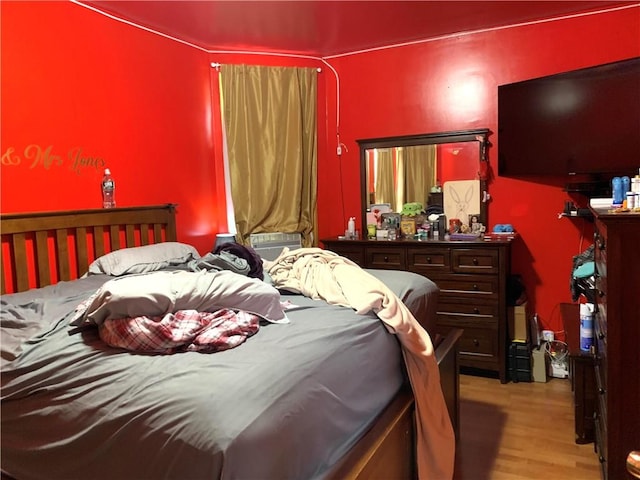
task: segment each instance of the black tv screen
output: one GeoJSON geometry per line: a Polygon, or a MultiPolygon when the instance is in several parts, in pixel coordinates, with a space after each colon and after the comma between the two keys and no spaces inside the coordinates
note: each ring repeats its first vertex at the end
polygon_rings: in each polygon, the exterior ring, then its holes
{"type": "Polygon", "coordinates": [[[498,86],[498,174],[504,176],[550,175],[559,176],[578,174],[636,175],[640,166],[640,57],[631,59],[505,85],[498,86]]]}

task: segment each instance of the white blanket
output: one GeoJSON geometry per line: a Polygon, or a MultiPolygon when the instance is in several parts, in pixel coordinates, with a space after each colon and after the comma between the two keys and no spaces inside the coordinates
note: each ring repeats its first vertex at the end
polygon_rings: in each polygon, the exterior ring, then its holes
{"type": "Polygon", "coordinates": [[[303,248],[291,251],[285,248],[280,256],[273,261],[265,261],[265,270],[271,276],[276,287],[298,292],[311,298],[322,299],[330,303],[354,308],[358,314],[374,311],[391,332],[397,335],[402,346],[403,354],[415,398],[417,423],[417,459],[418,475],[421,480],[451,479],[453,475],[455,451],[455,438],[440,385],[440,377],[432,343],[428,334],[398,297],[380,281],[351,261],[332,252],[316,248],[303,248]]]}

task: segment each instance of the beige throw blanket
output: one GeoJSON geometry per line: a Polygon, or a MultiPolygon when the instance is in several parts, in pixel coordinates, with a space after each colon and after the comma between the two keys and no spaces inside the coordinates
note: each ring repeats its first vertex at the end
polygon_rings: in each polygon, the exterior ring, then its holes
{"type": "Polygon", "coordinates": [[[432,343],[428,334],[398,297],[380,281],[351,261],[332,252],[316,248],[303,248],[291,251],[286,249],[273,261],[265,261],[265,271],[271,276],[276,287],[298,292],[306,296],[355,309],[358,314],[374,311],[391,332],[398,336],[415,398],[417,426],[417,466],[420,480],[432,480],[451,479],[453,474],[455,451],[455,438],[440,385],[440,377],[432,343]]]}

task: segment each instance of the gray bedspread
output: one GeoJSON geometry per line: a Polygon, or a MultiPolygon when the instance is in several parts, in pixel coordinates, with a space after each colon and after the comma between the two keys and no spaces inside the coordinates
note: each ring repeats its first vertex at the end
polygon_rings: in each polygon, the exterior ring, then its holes
{"type": "MultiPolygon", "coordinates": [[[[2,366],[1,375],[1,471],[18,479],[247,479],[317,479],[351,447],[398,390],[403,382],[403,367],[399,344],[374,315],[357,315],[349,309],[295,295],[281,297],[300,307],[288,312],[289,324],[263,324],[258,333],[236,348],[211,354],[188,352],[169,355],[136,354],[105,346],[94,329],[71,335],[67,315],[111,277],[100,275],[18,294],[2,296],[0,313],[2,366]]],[[[370,271],[391,286],[420,319],[434,302],[424,299],[437,295],[436,285],[420,276],[398,272],[370,271]]]]}

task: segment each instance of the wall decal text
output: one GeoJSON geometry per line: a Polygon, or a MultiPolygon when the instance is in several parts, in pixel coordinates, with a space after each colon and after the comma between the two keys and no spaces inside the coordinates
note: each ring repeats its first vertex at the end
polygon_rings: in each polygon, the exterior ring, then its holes
{"type": "Polygon", "coordinates": [[[26,165],[29,169],[40,168],[47,170],[53,168],[62,167],[66,165],[67,169],[79,175],[87,169],[94,169],[100,171],[105,168],[106,162],[103,157],[95,156],[91,156],[84,153],[82,147],[74,147],[69,150],[64,158],[60,155],[54,152],[53,145],[44,146],[36,144],[30,144],[24,148],[21,155],[17,152],[15,147],[10,147],[2,154],[1,161],[1,166],[15,166],[26,165]]]}

